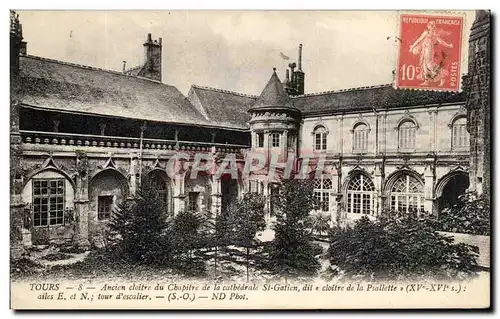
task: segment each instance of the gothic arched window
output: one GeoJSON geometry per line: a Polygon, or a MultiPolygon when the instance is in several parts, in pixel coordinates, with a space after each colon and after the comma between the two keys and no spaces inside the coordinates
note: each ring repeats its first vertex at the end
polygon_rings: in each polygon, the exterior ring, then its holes
{"type": "Polygon", "coordinates": [[[314,180],[314,195],[317,203],[322,211],[329,211],[329,195],[333,187],[332,180],[328,178],[324,178],[322,177],[314,180]]]}
{"type": "Polygon", "coordinates": [[[424,208],[424,197],[423,184],[416,178],[408,174],[401,174],[398,178],[394,183],[391,189],[391,209],[398,211],[408,212],[416,210],[417,211],[422,211],[424,208]]]}
{"type": "Polygon", "coordinates": [[[376,196],[375,195],[375,187],[371,179],[363,174],[359,173],[352,177],[347,187],[347,213],[366,214],[371,214],[374,212],[376,196]]]}

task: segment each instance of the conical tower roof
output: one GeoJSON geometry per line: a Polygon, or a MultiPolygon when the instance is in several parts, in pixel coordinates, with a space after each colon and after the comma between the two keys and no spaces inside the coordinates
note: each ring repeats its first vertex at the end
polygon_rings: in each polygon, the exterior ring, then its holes
{"type": "Polygon", "coordinates": [[[282,83],[276,73],[276,68],[273,68],[273,73],[267,84],[257,100],[253,108],[270,107],[291,107],[290,99],[284,89],[282,83]]]}

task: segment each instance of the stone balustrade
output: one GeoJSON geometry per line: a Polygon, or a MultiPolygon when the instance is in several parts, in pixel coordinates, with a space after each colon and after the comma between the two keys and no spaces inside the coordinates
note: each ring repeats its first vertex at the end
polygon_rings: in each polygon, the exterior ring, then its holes
{"type": "MultiPolygon", "coordinates": [[[[139,138],[94,135],[76,134],[60,133],[20,130],[23,144],[54,145],[82,147],[96,147],[134,149],[141,149],[141,139],[139,138]]],[[[204,142],[180,141],[160,139],[143,138],[142,145],[143,150],[158,150],[188,152],[234,153],[239,154],[250,147],[246,145],[227,144],[204,142]]]]}

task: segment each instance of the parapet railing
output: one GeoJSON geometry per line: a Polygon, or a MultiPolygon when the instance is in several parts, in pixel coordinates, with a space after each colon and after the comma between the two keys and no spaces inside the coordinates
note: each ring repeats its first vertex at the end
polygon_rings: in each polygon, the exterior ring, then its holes
{"type": "MultiPolygon", "coordinates": [[[[97,147],[135,149],[139,149],[141,144],[141,138],[110,136],[79,134],[63,133],[36,131],[20,130],[22,142],[26,144],[53,145],[84,147],[97,147]]],[[[244,150],[248,149],[249,145],[215,143],[207,142],[185,141],[162,139],[142,138],[142,148],[146,150],[164,150],[196,152],[229,153],[240,153],[244,150]]]]}

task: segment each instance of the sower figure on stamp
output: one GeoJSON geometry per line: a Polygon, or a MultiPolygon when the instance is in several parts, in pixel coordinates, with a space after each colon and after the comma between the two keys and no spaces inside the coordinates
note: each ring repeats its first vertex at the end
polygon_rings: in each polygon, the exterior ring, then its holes
{"type": "Polygon", "coordinates": [[[436,28],[435,21],[430,21],[427,25],[427,27],[421,35],[410,47],[410,52],[416,55],[420,55],[420,59],[419,61],[421,69],[420,76],[423,81],[422,86],[429,85],[429,82],[439,82],[439,86],[443,86],[445,82],[445,79],[448,74],[448,71],[444,69],[444,61],[446,57],[443,51],[440,60],[435,62],[435,47],[438,43],[448,48],[453,48],[453,44],[445,42],[441,37],[442,36],[449,35],[450,33],[436,28]]]}

